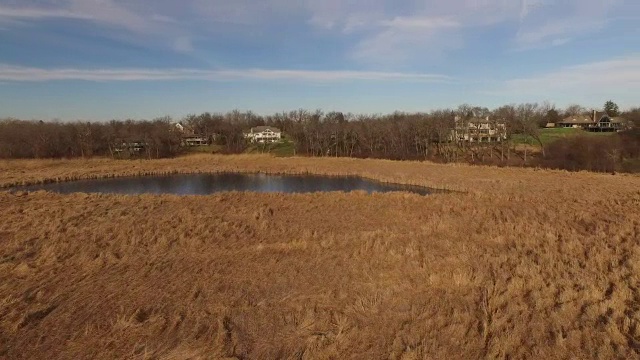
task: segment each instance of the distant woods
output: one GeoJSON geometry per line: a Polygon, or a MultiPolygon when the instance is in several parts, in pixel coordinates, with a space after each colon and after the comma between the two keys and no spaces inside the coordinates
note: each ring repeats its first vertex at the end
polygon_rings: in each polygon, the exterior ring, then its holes
{"type": "MultiPolygon", "coordinates": [[[[640,159],[640,136],[636,131],[618,135],[592,137],[576,136],[567,141],[545,144],[541,135],[541,128],[566,116],[586,111],[576,104],[562,111],[548,104],[521,104],[504,106],[492,110],[482,107],[463,105],[455,109],[438,110],[427,113],[396,113],[385,115],[375,115],[299,110],[263,116],[250,112],[233,111],[225,114],[209,113],[188,116],[182,119],[160,118],[148,121],[116,120],[105,122],[59,122],[29,121],[12,119],[0,120],[0,158],[63,158],[105,156],[116,158],[159,158],[176,156],[185,151],[183,139],[187,133],[203,137],[221,153],[242,153],[248,145],[243,133],[252,127],[266,125],[280,128],[288,140],[294,143],[296,155],[371,158],[382,158],[398,160],[429,160],[441,162],[463,162],[505,165],[541,166],[574,170],[614,171],[628,165],[629,159],[640,159]],[[459,121],[472,121],[482,119],[504,127],[505,139],[501,141],[485,142],[454,141],[450,136],[459,121]],[[181,131],[175,126],[179,121],[189,132],[181,131]],[[543,151],[533,151],[534,146],[543,151]]],[[[640,126],[640,108],[620,114],[640,126]]]]}
{"type": "Polygon", "coordinates": [[[0,157],[7,158],[50,158],[108,156],[116,157],[123,156],[130,151],[129,157],[135,152],[137,157],[156,158],[172,156],[178,154],[180,147],[180,136],[173,130],[170,118],[164,118],[151,121],[111,121],[106,123],[88,122],[58,122],[28,121],[9,119],[0,122],[0,157]],[[128,145],[133,144],[146,144],[133,149],[128,145]]]}

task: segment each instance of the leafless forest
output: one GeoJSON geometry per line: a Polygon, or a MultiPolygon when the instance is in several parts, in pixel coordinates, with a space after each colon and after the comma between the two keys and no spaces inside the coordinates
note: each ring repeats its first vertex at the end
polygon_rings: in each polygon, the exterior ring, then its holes
{"type": "MultiPolygon", "coordinates": [[[[569,146],[565,143],[546,145],[541,140],[540,127],[549,122],[557,121],[565,115],[583,113],[588,110],[576,105],[560,111],[547,104],[522,104],[505,106],[492,110],[486,108],[463,105],[456,109],[439,110],[428,113],[396,113],[388,115],[359,115],[330,112],[300,110],[265,116],[259,116],[251,112],[234,111],[226,114],[212,114],[190,115],[183,119],[161,118],[149,121],[64,122],[25,121],[8,119],[0,122],[0,158],[64,158],[102,156],[120,158],[127,154],[117,151],[121,143],[139,142],[145,144],[144,149],[135,156],[150,159],[176,156],[182,152],[181,135],[172,124],[179,121],[196,133],[218,145],[223,153],[242,153],[247,145],[242,133],[253,126],[268,125],[280,128],[294,144],[297,156],[377,158],[401,160],[428,160],[445,163],[460,162],[485,164],[537,166],[575,170],[606,171],[622,170],[621,165],[624,161],[640,159],[640,132],[636,131],[601,139],[580,137],[569,146]],[[456,116],[468,119],[488,117],[492,122],[504,122],[507,140],[496,143],[452,143],[448,140],[456,116]],[[540,145],[542,153],[530,151],[529,147],[512,140],[516,136],[534,145],[540,145]]],[[[640,110],[633,109],[621,115],[640,125],[640,110]]]]}
{"type": "Polygon", "coordinates": [[[196,155],[171,159],[119,161],[106,159],[49,160],[0,160],[0,186],[103,177],[161,173],[230,171],[359,175],[374,179],[452,189],[460,192],[425,196],[406,193],[372,194],[359,193],[277,194],[225,193],[209,196],[136,196],[0,192],[0,358],[15,359],[85,358],[176,359],[413,359],[540,358],[551,359],[640,358],[640,180],[638,176],[367,159],[196,155]]]}

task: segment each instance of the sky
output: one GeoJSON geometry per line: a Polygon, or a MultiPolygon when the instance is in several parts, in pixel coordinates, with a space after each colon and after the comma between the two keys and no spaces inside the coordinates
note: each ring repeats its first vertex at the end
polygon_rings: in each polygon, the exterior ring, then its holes
{"type": "Polygon", "coordinates": [[[640,0],[631,0],[184,0],[0,0],[0,118],[81,120],[148,119],[167,115],[177,118],[193,113],[250,110],[262,115],[301,108],[373,114],[397,111],[415,112],[454,107],[464,103],[492,108],[511,103],[547,101],[561,108],[574,103],[599,109],[610,98],[624,109],[640,105],[640,0]]]}

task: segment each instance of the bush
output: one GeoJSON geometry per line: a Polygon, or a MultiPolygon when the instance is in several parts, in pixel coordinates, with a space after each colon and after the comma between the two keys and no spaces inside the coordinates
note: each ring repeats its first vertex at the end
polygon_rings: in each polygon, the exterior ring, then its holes
{"type": "Polygon", "coordinates": [[[592,137],[582,135],[551,143],[547,149],[547,157],[540,160],[542,166],[551,168],[575,171],[584,170],[600,172],[612,172],[620,169],[623,157],[623,143],[620,136],[592,137]]]}

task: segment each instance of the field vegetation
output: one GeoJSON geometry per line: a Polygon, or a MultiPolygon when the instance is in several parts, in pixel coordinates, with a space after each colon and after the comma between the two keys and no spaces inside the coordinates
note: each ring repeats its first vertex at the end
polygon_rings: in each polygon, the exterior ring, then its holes
{"type": "Polygon", "coordinates": [[[0,192],[0,359],[67,358],[196,359],[324,359],[627,358],[640,358],[640,180],[639,176],[412,162],[334,158],[280,158],[264,155],[200,155],[151,161],[79,160],[0,160],[0,186],[86,178],[146,174],[230,171],[361,175],[372,179],[453,189],[463,192],[422,196],[407,193],[367,194],[362,192],[299,194],[222,193],[209,196],[141,196],[0,192]]]}

